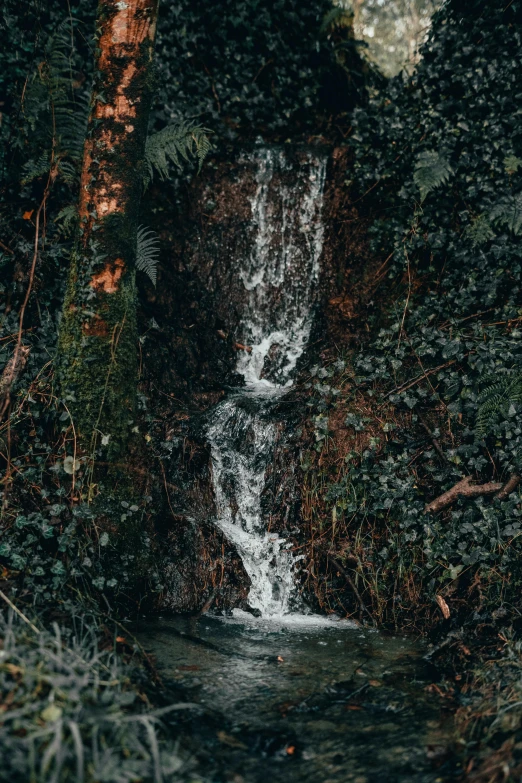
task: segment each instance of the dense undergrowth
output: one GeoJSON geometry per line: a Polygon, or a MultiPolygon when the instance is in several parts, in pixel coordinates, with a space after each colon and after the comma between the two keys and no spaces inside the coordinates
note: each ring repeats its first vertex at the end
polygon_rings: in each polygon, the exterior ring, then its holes
{"type": "Polygon", "coordinates": [[[375,69],[360,56],[364,53],[364,43],[355,40],[348,25],[341,25],[343,14],[339,7],[333,14],[330,0],[297,3],[286,0],[271,0],[253,5],[249,0],[227,0],[218,5],[211,0],[195,3],[188,0],[165,4],[160,14],[158,49],[158,121],[170,122],[172,118],[195,117],[218,132],[220,139],[245,141],[256,137],[285,139],[318,134],[338,122],[339,114],[349,112],[355,104],[366,100],[367,86],[380,83],[381,79],[375,69]]]}
{"type": "Polygon", "coordinates": [[[311,382],[316,399],[316,455],[309,464],[310,481],[321,483],[333,538],[347,548],[338,553],[360,558],[359,575],[368,581],[368,598],[379,615],[430,614],[437,593],[453,597],[458,612],[460,596],[482,605],[512,610],[520,588],[520,514],[518,490],[502,500],[486,495],[473,499],[458,499],[439,514],[425,513],[425,505],[469,475],[479,484],[503,482],[520,473],[522,434],[520,426],[520,226],[518,220],[522,130],[518,107],[522,93],[519,9],[512,3],[506,11],[497,3],[485,9],[453,3],[437,14],[417,72],[411,79],[396,78],[369,109],[356,110],[352,143],[356,156],[354,180],[356,196],[369,200],[375,216],[371,232],[374,251],[382,255],[381,283],[370,311],[371,337],[345,368],[343,361],[315,368],[311,382]]]}

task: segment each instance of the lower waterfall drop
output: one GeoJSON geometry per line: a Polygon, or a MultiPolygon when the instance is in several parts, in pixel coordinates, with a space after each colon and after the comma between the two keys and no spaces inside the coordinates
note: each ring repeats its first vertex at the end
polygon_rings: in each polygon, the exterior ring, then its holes
{"type": "Polygon", "coordinates": [[[231,261],[238,264],[238,274],[243,282],[246,294],[239,339],[249,348],[238,357],[237,370],[244,377],[246,385],[216,406],[209,417],[207,437],[211,447],[213,483],[217,512],[216,525],[236,547],[251,582],[248,603],[264,617],[281,617],[299,609],[294,582],[294,567],[297,559],[292,552],[292,544],[271,531],[263,513],[261,501],[267,468],[273,460],[279,427],[272,413],[275,401],[292,385],[292,373],[308,342],[324,232],[322,213],[326,158],[310,152],[296,171],[280,149],[262,148],[254,154],[257,187],[251,203],[254,238],[250,255],[231,261]]]}

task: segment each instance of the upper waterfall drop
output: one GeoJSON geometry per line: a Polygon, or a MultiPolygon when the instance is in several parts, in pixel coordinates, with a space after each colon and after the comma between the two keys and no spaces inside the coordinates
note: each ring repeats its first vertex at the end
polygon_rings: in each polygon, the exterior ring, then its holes
{"type": "Polygon", "coordinates": [[[216,524],[236,547],[251,582],[248,603],[265,617],[282,617],[296,608],[294,566],[297,559],[291,552],[292,545],[271,529],[270,514],[263,511],[262,496],[267,468],[272,463],[281,423],[274,420],[273,403],[292,383],[297,362],[305,349],[310,335],[324,234],[322,216],[326,157],[308,151],[296,169],[281,149],[260,148],[250,158],[256,166],[256,189],[251,201],[253,236],[249,253],[234,261],[246,292],[238,338],[248,348],[239,355],[237,370],[245,379],[245,388],[235,393],[216,406],[209,418],[207,435],[211,448],[213,482],[217,513],[216,524]]]}
{"type": "Polygon", "coordinates": [[[319,261],[323,246],[324,230],[322,219],[323,197],[327,158],[309,152],[297,172],[280,149],[264,148],[255,153],[257,188],[251,200],[252,219],[256,232],[250,254],[243,259],[239,273],[247,293],[245,309],[242,315],[240,340],[252,350],[239,356],[237,371],[244,377],[246,385],[284,387],[292,385],[292,373],[307,344],[311,327],[314,294],[319,275],[319,261]]]}

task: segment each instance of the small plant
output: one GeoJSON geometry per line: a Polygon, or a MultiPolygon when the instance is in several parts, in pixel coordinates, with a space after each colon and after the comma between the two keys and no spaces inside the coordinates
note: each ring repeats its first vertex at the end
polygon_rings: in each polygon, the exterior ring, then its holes
{"type": "Polygon", "coordinates": [[[157,268],[160,250],[159,243],[159,237],[155,232],[143,226],[139,226],[137,235],[136,269],[145,273],[149,278],[154,286],[156,285],[157,277],[157,268]]]}
{"type": "Polygon", "coordinates": [[[419,154],[415,163],[415,168],[413,178],[415,183],[419,189],[422,203],[429,193],[448,181],[452,173],[452,169],[447,159],[436,151],[424,151],[419,154]]]}
{"type": "Polygon", "coordinates": [[[191,123],[181,122],[166,127],[160,131],[149,136],[146,143],[145,158],[144,189],[151,183],[155,171],[163,181],[169,177],[170,163],[180,169],[184,160],[188,162],[191,157],[196,159],[200,169],[211,148],[208,129],[191,123]]]}
{"type": "Polygon", "coordinates": [[[489,433],[497,423],[499,416],[506,418],[511,418],[517,414],[517,407],[522,401],[522,372],[518,370],[512,370],[502,377],[489,378],[486,382],[478,400],[479,404],[477,412],[475,431],[478,437],[483,437],[489,433]]]}

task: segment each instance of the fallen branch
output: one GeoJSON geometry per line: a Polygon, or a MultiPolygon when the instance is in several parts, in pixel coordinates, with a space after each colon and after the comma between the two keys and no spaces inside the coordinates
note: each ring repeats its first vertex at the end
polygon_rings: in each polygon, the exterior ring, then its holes
{"type": "Polygon", "coordinates": [[[18,614],[24,622],[28,624],[33,631],[37,634],[40,634],[40,631],[10,599],[0,590],[0,598],[4,600],[12,610],[18,614]]]}
{"type": "Polygon", "coordinates": [[[220,592],[220,588],[215,588],[205,602],[200,610],[197,612],[196,617],[200,617],[206,614],[209,610],[214,602],[215,599],[220,592]]]}
{"type": "Polygon", "coordinates": [[[0,240],[0,247],[5,251],[12,255],[14,255],[14,251],[11,249],[4,243],[0,240]]]}
{"type": "Polygon", "coordinates": [[[514,473],[496,496],[497,499],[502,501],[506,499],[517,487],[521,480],[520,476],[514,473]]]}
{"type": "Polygon", "coordinates": [[[452,504],[460,497],[476,497],[493,494],[497,493],[496,497],[501,500],[506,499],[516,487],[521,480],[519,476],[513,475],[505,485],[498,482],[489,482],[484,484],[476,485],[472,484],[472,476],[465,477],[450,489],[426,505],[423,513],[436,513],[452,504]]]}
{"type": "MultiPolygon", "coordinates": [[[[408,390],[417,383],[423,379],[428,377],[442,369],[444,369],[456,363],[457,359],[454,359],[422,373],[409,381],[407,381],[388,392],[382,398],[386,399],[394,393],[400,393],[408,390]]],[[[465,358],[474,352],[470,351],[461,358],[465,358]]]]}
{"type": "Polygon", "coordinates": [[[440,595],[438,593],[435,597],[438,605],[445,620],[449,619],[450,615],[450,610],[448,605],[444,598],[440,595]]]}

